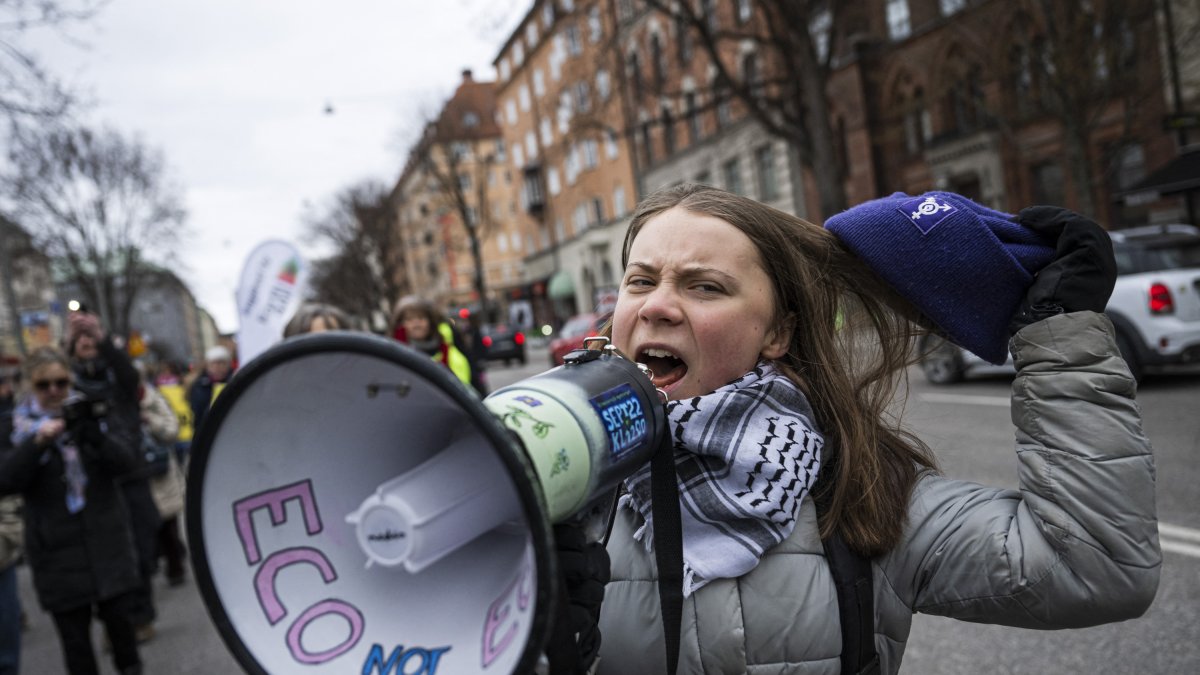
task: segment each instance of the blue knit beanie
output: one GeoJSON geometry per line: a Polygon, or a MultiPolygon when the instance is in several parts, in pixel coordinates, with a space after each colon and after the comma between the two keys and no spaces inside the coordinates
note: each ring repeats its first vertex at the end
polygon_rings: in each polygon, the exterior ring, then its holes
{"type": "Polygon", "coordinates": [[[1000,364],[1007,360],[1008,326],[1036,273],[1055,257],[1055,249],[1038,234],[1018,223],[1013,215],[990,209],[954,193],[930,192],[917,196],[898,193],[853,207],[828,219],[824,226],[956,343],[991,363],[1000,364]]]}

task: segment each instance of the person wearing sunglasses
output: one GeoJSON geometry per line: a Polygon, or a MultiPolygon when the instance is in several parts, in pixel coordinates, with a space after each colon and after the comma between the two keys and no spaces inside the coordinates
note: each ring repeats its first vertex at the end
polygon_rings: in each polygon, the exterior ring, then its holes
{"type": "Polygon", "coordinates": [[[134,469],[137,459],[133,448],[105,429],[105,421],[75,407],[79,398],[71,398],[73,377],[67,357],[58,349],[44,347],[34,351],[26,360],[26,373],[33,395],[17,405],[14,415],[13,449],[3,454],[0,463],[0,496],[18,494],[23,496],[28,559],[39,604],[52,615],[59,636],[67,672],[71,675],[96,674],[98,669],[90,631],[93,614],[99,618],[106,631],[116,672],[122,675],[140,675],[142,668],[131,612],[140,580],[131,527],[117,478],[134,469]]]}

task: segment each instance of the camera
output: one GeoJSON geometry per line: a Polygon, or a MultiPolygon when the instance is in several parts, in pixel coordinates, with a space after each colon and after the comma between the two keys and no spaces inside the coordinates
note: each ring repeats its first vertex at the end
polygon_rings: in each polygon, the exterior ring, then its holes
{"type": "Polygon", "coordinates": [[[106,399],[79,394],[73,394],[64,401],[62,408],[62,416],[67,431],[74,433],[85,424],[97,422],[108,414],[109,406],[106,399]]]}

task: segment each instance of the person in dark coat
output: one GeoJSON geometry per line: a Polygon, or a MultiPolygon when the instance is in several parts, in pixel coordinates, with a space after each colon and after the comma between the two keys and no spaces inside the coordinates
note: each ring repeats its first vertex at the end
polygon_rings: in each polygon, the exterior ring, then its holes
{"type": "MultiPolygon", "coordinates": [[[[139,395],[140,376],[127,354],[113,343],[111,337],[105,334],[96,315],[85,312],[73,312],[68,318],[67,342],[75,377],[75,387],[91,398],[106,401],[108,408],[106,418],[108,433],[117,437],[119,442],[134,450],[139,460],[142,441],[139,395]]],[[[153,638],[156,615],[152,592],[152,581],[157,569],[157,536],[161,523],[150,485],[149,470],[142,461],[137,461],[130,471],[118,477],[118,484],[121,489],[131,521],[139,572],[143,582],[132,605],[133,617],[139,641],[145,641],[153,638]]]]}
{"type": "Polygon", "coordinates": [[[228,349],[220,344],[207,349],[205,356],[205,367],[202,373],[197,377],[188,390],[188,401],[193,413],[193,424],[194,434],[198,434],[212,403],[232,374],[232,358],[228,349]]]}
{"type": "Polygon", "coordinates": [[[106,429],[105,421],[92,406],[77,407],[68,398],[73,377],[66,356],[55,348],[43,347],[30,354],[25,366],[34,395],[17,406],[14,416],[13,449],[0,458],[0,495],[22,494],[24,501],[26,553],[39,603],[53,616],[69,675],[93,675],[99,672],[89,633],[93,612],[106,628],[116,670],[123,675],[139,675],[143,671],[130,610],[140,583],[130,521],[117,479],[135,466],[135,451],[106,429]]]}

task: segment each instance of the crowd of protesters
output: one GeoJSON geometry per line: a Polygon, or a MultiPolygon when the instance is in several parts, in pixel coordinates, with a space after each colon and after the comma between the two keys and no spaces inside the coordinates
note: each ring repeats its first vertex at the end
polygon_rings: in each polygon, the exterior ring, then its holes
{"type": "MultiPolygon", "coordinates": [[[[53,619],[68,674],[99,673],[97,646],[110,660],[121,675],[142,673],[141,645],[155,638],[155,579],[161,574],[169,589],[187,584],[187,550],[182,523],[190,445],[237,366],[236,355],[225,345],[211,346],[199,364],[130,357],[119,336],[109,335],[96,315],[83,311],[70,313],[62,345],[37,347],[22,360],[9,356],[0,361],[0,675],[19,673],[21,640],[30,607],[21,607],[17,575],[22,562],[29,567],[37,602],[53,619]],[[92,618],[103,624],[103,645],[92,645],[92,618]]],[[[409,296],[398,301],[386,335],[428,355],[481,395],[487,394],[483,370],[475,358],[470,334],[449,321],[428,301],[409,296]]],[[[331,330],[356,330],[354,318],[329,304],[311,303],[302,305],[283,330],[280,339],[331,330]]]]}

